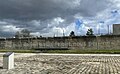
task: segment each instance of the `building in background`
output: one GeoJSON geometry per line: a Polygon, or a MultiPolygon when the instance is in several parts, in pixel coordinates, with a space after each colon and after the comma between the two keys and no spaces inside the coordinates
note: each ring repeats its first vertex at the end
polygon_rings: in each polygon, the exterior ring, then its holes
{"type": "Polygon", "coordinates": [[[120,35],[120,24],[113,24],[113,35],[120,35]]]}

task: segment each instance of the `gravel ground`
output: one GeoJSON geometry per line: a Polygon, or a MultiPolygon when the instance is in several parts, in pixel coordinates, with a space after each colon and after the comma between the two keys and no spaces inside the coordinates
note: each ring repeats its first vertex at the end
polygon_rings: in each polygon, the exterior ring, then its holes
{"type": "MultiPolygon", "coordinates": [[[[0,59],[0,74],[120,74],[120,55],[118,54],[113,55],[115,54],[79,54],[81,55],[77,54],[42,54],[44,53],[36,54],[25,54],[21,53],[19,54],[15,54],[15,68],[10,70],[4,69],[2,69],[3,62],[2,61],[2,56],[0,59]]],[[[4,54],[0,54],[0,56],[2,55],[4,54]]]]}

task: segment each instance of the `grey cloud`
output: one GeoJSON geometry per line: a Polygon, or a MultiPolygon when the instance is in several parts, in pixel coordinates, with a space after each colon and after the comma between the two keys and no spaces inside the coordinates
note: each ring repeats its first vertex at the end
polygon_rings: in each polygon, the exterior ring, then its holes
{"type": "Polygon", "coordinates": [[[102,11],[103,11],[109,7],[110,7],[111,3],[111,1],[109,0],[82,0],[79,8],[81,12],[80,11],[81,16],[87,17],[96,16],[96,14],[102,11]]]}
{"type": "Polygon", "coordinates": [[[14,37],[15,35],[15,33],[11,32],[7,32],[1,31],[0,33],[0,37],[14,37]]]}
{"type": "Polygon", "coordinates": [[[95,14],[100,11],[104,10],[107,6],[108,5],[108,1],[106,0],[82,0],[80,1],[80,5],[79,6],[75,6],[74,2],[76,1],[70,0],[64,0],[66,1],[60,0],[18,0],[20,1],[16,0],[0,0],[0,16],[1,18],[14,19],[29,20],[29,19],[32,20],[38,19],[43,20],[50,19],[56,17],[64,17],[62,18],[67,17],[72,15],[76,15],[74,14],[79,13],[84,16],[87,16],[95,14]]]}
{"type": "Polygon", "coordinates": [[[67,5],[66,6],[67,2],[63,3],[61,0],[60,3],[55,1],[56,0],[22,0],[18,1],[14,0],[6,0],[8,1],[4,0],[5,1],[1,0],[0,1],[0,7],[1,11],[0,12],[0,16],[1,18],[14,19],[28,20],[31,19],[29,20],[39,19],[43,20],[59,16],[65,16],[61,14],[67,14],[65,15],[69,14],[66,12],[70,10],[68,6],[67,5]]]}
{"type": "MultiPolygon", "coordinates": [[[[33,32],[48,33],[54,26],[62,28],[64,28],[68,26],[75,21],[75,19],[74,15],[79,14],[79,16],[84,17],[93,17],[100,12],[106,9],[107,9],[108,6],[110,6],[111,2],[110,0],[0,0],[0,20],[1,20],[8,23],[3,25],[7,25],[11,24],[19,28],[26,28],[32,31],[33,32]],[[58,18],[56,17],[60,17],[65,20],[64,22],[57,24],[59,25],[53,24],[53,26],[48,27],[48,24],[53,21],[54,18],[58,18]],[[77,2],[75,4],[75,1],[79,1],[77,2]]],[[[1,23],[0,26],[3,26],[1,23]]],[[[7,33],[5,34],[10,34],[8,33],[7,33]]],[[[13,35],[12,32],[11,35],[13,35]]]]}

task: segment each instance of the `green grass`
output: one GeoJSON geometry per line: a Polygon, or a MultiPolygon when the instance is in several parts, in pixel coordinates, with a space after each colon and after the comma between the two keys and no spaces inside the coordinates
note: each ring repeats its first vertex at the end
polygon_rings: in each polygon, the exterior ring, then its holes
{"type": "Polygon", "coordinates": [[[33,53],[35,51],[33,50],[25,50],[21,49],[23,50],[17,49],[19,50],[15,49],[14,50],[8,49],[0,49],[0,52],[10,52],[23,53],[33,53]]]}
{"type": "MultiPolygon", "coordinates": [[[[120,49],[114,50],[110,50],[106,49],[104,50],[102,49],[103,50],[98,49],[100,50],[94,49],[87,49],[89,50],[85,49],[87,50],[81,49],[73,49],[69,50],[52,50],[42,51],[42,53],[58,53],[71,54],[120,54],[120,49]]],[[[33,49],[29,50],[17,49],[19,50],[15,49],[14,50],[8,49],[0,49],[0,52],[10,52],[23,53],[37,53],[36,50],[33,49]]],[[[39,52],[38,51],[38,53],[39,53],[39,52]]]]}
{"type": "Polygon", "coordinates": [[[83,50],[78,49],[74,50],[75,49],[71,50],[51,50],[47,52],[50,53],[65,53],[78,54],[120,54],[120,50],[106,50],[108,49],[102,50],[104,49],[100,50],[94,49],[96,50],[92,49],[85,50],[81,49],[83,50]]]}

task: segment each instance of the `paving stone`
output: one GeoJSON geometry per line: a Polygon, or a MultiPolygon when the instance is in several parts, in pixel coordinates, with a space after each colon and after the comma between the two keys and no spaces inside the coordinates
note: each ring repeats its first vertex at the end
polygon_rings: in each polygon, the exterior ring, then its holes
{"type": "MultiPolygon", "coordinates": [[[[3,69],[1,68],[0,70],[0,74],[120,74],[120,56],[102,55],[104,56],[100,55],[76,55],[78,56],[74,55],[42,55],[36,54],[38,55],[34,55],[26,57],[19,57],[15,58],[15,68],[10,70],[3,69]]],[[[2,63],[2,60],[0,60],[0,62],[2,63]]],[[[2,65],[1,63],[0,65],[1,67],[2,65]]]]}

